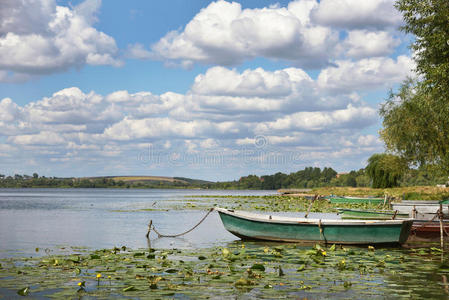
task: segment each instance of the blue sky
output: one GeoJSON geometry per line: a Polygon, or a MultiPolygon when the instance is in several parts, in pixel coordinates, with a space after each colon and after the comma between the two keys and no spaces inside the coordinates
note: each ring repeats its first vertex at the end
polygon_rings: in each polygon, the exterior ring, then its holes
{"type": "Polygon", "coordinates": [[[249,174],[263,175],[278,172],[294,172],[307,166],[330,167],[340,171],[363,168],[369,155],[385,150],[377,134],[382,124],[376,112],[389,91],[413,73],[414,63],[408,48],[410,38],[397,30],[403,20],[390,0],[358,1],[354,0],[242,1],[104,1],[6,0],[0,8],[0,174],[38,173],[49,176],[152,175],[179,176],[215,180],[231,180],[249,174]]]}

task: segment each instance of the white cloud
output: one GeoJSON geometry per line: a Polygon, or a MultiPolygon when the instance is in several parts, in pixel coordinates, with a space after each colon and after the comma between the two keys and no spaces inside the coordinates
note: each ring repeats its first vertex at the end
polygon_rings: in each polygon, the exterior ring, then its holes
{"type": "Polygon", "coordinates": [[[391,86],[402,81],[408,76],[413,75],[414,61],[409,57],[400,55],[396,60],[384,57],[363,59],[358,61],[350,61],[342,60],[336,62],[337,67],[329,67],[321,71],[318,77],[317,82],[320,87],[336,91],[356,91],[366,89],[374,89],[382,87],[391,86]]]}
{"type": "Polygon", "coordinates": [[[57,6],[54,0],[27,0],[23,1],[9,0],[4,0],[0,8],[0,58],[0,71],[7,72],[8,76],[0,76],[5,81],[12,81],[18,78],[26,79],[26,76],[45,74],[62,71],[72,67],[80,67],[86,64],[95,65],[122,65],[118,58],[118,50],[114,39],[102,32],[98,31],[92,26],[95,20],[95,15],[100,5],[100,0],[87,0],[72,9],[67,7],[57,6]]]}
{"type": "Polygon", "coordinates": [[[39,162],[69,165],[74,162],[84,162],[90,166],[109,160],[119,160],[128,164],[153,163],[163,167],[169,148],[171,153],[178,153],[183,160],[178,162],[182,164],[189,160],[187,155],[220,154],[220,161],[232,158],[232,164],[241,165],[245,153],[238,152],[255,147],[261,151],[271,151],[253,159],[280,159],[283,163],[296,158],[301,147],[313,147],[314,151],[324,153],[337,152],[344,147],[362,154],[376,146],[372,137],[359,134],[360,130],[368,128],[377,122],[376,110],[366,105],[362,97],[351,89],[329,95],[330,86],[322,87],[299,68],[288,68],[269,72],[261,68],[240,71],[215,66],[197,77],[190,90],[184,94],[169,92],[159,95],[146,91],[131,93],[126,90],[119,90],[103,96],[94,92],[85,92],[75,87],[60,90],[49,96],[22,106],[16,105],[9,97],[0,101],[0,125],[3,135],[8,134],[0,142],[6,153],[1,154],[1,160],[4,165],[18,155],[30,157],[39,162]],[[263,135],[267,142],[263,148],[257,148],[260,143],[259,135],[263,135]],[[217,78],[223,78],[226,84],[213,85],[217,78]],[[338,146],[329,146],[330,140],[337,141],[338,146]],[[156,156],[156,162],[145,158],[156,156]]]}
{"type": "Polygon", "coordinates": [[[136,43],[132,45],[129,45],[126,52],[126,56],[130,58],[139,59],[148,59],[152,58],[152,55],[150,51],[146,50],[144,46],[143,45],[139,43],[136,43]]]}
{"type": "Polygon", "coordinates": [[[360,136],[359,136],[357,141],[360,146],[378,146],[382,145],[382,143],[379,138],[373,135],[362,135],[360,136]]]}
{"type": "Polygon", "coordinates": [[[123,120],[105,129],[105,136],[113,140],[126,140],[148,138],[175,137],[187,137],[194,138],[203,134],[204,131],[211,126],[210,122],[204,120],[198,121],[182,122],[167,118],[158,118],[130,119],[126,117],[123,120]]]}
{"type": "Polygon", "coordinates": [[[40,145],[50,145],[48,146],[54,145],[61,144],[65,143],[65,139],[60,135],[57,133],[49,131],[44,131],[37,134],[22,135],[18,135],[14,137],[9,137],[8,139],[9,141],[19,145],[31,145],[35,144],[40,145]]]}
{"type": "Polygon", "coordinates": [[[320,86],[301,69],[297,68],[289,68],[273,71],[266,71],[261,68],[244,70],[242,73],[222,67],[212,67],[205,74],[201,74],[196,77],[189,96],[199,107],[192,108],[196,111],[230,114],[234,117],[239,115],[258,114],[257,118],[261,121],[265,118],[278,112],[287,112],[302,110],[312,111],[317,110],[330,110],[344,107],[350,102],[356,102],[352,96],[342,95],[327,95],[320,91],[320,86]],[[267,113],[261,117],[260,112],[267,113]]]}
{"type": "Polygon", "coordinates": [[[394,50],[397,45],[401,44],[399,40],[394,38],[389,32],[383,31],[375,32],[364,30],[353,30],[348,33],[348,36],[342,43],[339,47],[345,56],[356,58],[376,57],[383,56],[387,56],[391,54],[394,50]]]}
{"type": "Polygon", "coordinates": [[[355,0],[321,0],[319,5],[314,8],[311,13],[311,20],[321,25],[352,29],[361,29],[372,28],[383,29],[389,27],[398,27],[402,21],[402,17],[400,14],[394,7],[395,0],[371,0],[367,1],[355,0]]]}
{"type": "Polygon", "coordinates": [[[236,70],[232,70],[222,67],[214,67],[207,70],[205,74],[201,74],[196,77],[191,91],[197,94],[223,96],[269,97],[289,96],[294,90],[296,85],[311,83],[312,79],[302,70],[293,68],[271,72],[266,71],[261,68],[253,70],[246,70],[240,74],[236,70]]]}
{"type": "Polygon", "coordinates": [[[315,5],[315,1],[301,1],[304,3],[292,3],[286,8],[275,6],[258,9],[243,9],[239,3],[220,0],[212,3],[198,13],[185,27],[183,31],[171,31],[151,47],[151,55],[171,63],[189,66],[193,63],[231,65],[238,64],[245,60],[261,56],[269,58],[289,60],[296,64],[311,67],[316,67],[328,64],[330,51],[338,41],[338,33],[333,31],[329,28],[309,23],[307,17],[311,8],[315,5]]]}
{"type": "Polygon", "coordinates": [[[400,42],[391,35],[400,25],[402,21],[401,15],[394,7],[394,0],[374,0],[370,1],[348,0],[298,0],[290,2],[286,8],[276,5],[261,8],[243,9],[239,3],[220,0],[209,4],[194,16],[183,29],[171,31],[148,49],[138,43],[128,46],[128,55],[134,58],[164,60],[168,66],[179,66],[190,68],[194,63],[215,64],[227,66],[239,64],[257,57],[263,57],[275,60],[284,60],[307,69],[324,67],[332,64],[334,59],[339,56],[357,58],[373,57],[389,55],[400,42]],[[344,41],[340,40],[340,36],[348,36],[344,41]]]}
{"type": "Polygon", "coordinates": [[[362,128],[375,124],[377,117],[376,110],[367,106],[355,107],[350,104],[344,109],[337,110],[330,112],[299,112],[279,118],[274,121],[261,123],[256,126],[255,132],[261,134],[279,131],[283,132],[295,130],[300,131],[333,131],[334,129],[347,128],[362,128]]]}
{"type": "Polygon", "coordinates": [[[0,122],[11,122],[13,121],[19,116],[20,112],[18,105],[13,102],[11,98],[5,98],[0,101],[0,122]]]}

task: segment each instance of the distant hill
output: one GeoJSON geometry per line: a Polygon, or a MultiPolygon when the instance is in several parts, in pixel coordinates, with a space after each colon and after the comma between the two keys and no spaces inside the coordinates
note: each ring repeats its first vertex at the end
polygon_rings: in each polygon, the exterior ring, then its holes
{"type": "Polygon", "coordinates": [[[98,180],[105,179],[112,180],[116,182],[123,182],[127,184],[158,184],[180,186],[189,186],[193,185],[196,186],[204,184],[209,184],[214,182],[209,181],[180,177],[153,176],[100,176],[96,177],[91,177],[79,178],[81,179],[94,180],[98,180]]]}

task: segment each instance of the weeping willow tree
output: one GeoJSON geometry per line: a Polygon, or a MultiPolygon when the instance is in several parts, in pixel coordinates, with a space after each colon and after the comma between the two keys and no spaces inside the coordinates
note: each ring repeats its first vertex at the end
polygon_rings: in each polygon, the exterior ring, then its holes
{"type": "Polygon", "coordinates": [[[399,185],[398,183],[404,174],[408,167],[404,159],[394,155],[385,153],[383,154],[375,154],[371,156],[368,160],[368,164],[365,170],[372,182],[372,188],[387,188],[394,187],[399,185]]]}
{"type": "Polygon", "coordinates": [[[449,0],[397,0],[395,6],[403,14],[404,24],[401,29],[405,32],[415,36],[410,46],[413,51],[413,58],[416,63],[417,80],[406,80],[397,93],[391,93],[389,98],[380,110],[380,114],[383,119],[383,128],[380,133],[381,137],[384,141],[388,150],[399,155],[410,163],[419,166],[434,165],[444,172],[449,173],[449,34],[449,0]]]}

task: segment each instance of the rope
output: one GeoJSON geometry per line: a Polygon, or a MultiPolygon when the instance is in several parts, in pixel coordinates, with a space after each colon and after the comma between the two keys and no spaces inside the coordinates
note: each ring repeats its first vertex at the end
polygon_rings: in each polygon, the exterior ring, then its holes
{"type": "Polygon", "coordinates": [[[178,237],[186,234],[192,231],[200,225],[208,216],[214,209],[215,208],[211,208],[203,218],[194,226],[190,229],[184,232],[179,234],[169,235],[162,234],[156,230],[155,226],[153,225],[152,224],[152,220],[150,220],[149,227],[147,234],[146,235],[148,239],[151,230],[152,230],[157,234],[159,238],[162,237],[178,237]]]}

